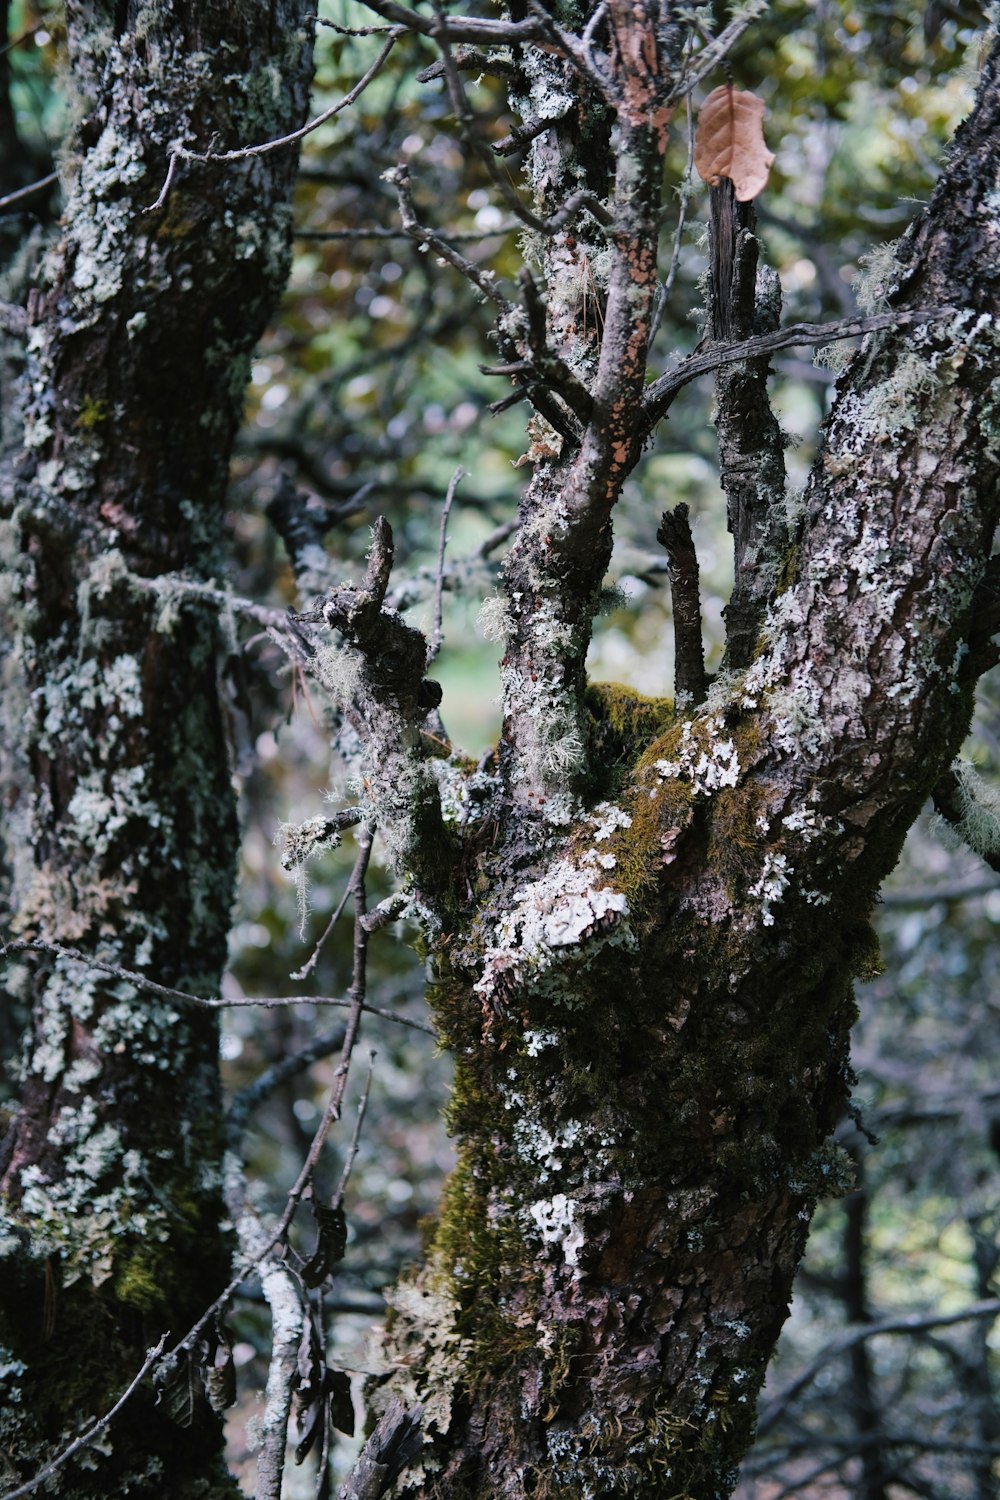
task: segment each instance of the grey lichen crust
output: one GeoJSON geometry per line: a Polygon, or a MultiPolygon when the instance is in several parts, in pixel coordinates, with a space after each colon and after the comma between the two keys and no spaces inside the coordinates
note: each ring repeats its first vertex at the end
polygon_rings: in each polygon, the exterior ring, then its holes
{"type": "MultiPolygon", "coordinates": [[[[67,210],[32,296],[19,410],[23,452],[3,470],[4,637],[12,643],[2,704],[7,852],[12,864],[13,934],[60,944],[188,990],[215,993],[225,954],[237,835],[216,681],[219,628],[209,610],[170,611],[129,582],[174,570],[205,579],[216,569],[230,443],[240,418],[247,359],[287,275],[294,152],[231,165],[184,164],[155,211],[174,146],[252,145],[300,124],[308,97],[311,32],[306,6],[287,0],[272,9],[277,51],[260,35],[259,18],[241,5],[166,5],[145,0],[115,29],[91,8],[69,7],[69,46],[76,121],[60,165],[67,210]]],[[[68,958],[30,958],[5,974],[32,1013],[0,1198],[0,1337],[6,1346],[3,1448],[20,1476],[34,1472],[82,1413],[105,1411],[141,1362],[141,1318],[182,1333],[226,1271],[229,1245],[219,1227],[220,1124],[216,1025],[208,1015],[102,976],[68,958]],[[23,1305],[41,1306],[44,1285],[85,1332],[63,1407],[43,1395],[59,1388],[42,1319],[25,1320],[23,1305]]],[[[112,1483],[137,1495],[233,1492],[216,1470],[217,1437],[210,1421],[187,1449],[164,1443],[167,1418],[139,1396],[145,1415],[105,1436],[112,1483]]],[[[84,1470],[65,1478],[66,1495],[96,1493],[84,1470]]]]}

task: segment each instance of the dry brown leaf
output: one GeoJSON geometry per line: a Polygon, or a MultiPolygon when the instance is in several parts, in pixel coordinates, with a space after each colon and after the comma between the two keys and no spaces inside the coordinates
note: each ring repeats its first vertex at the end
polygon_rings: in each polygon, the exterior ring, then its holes
{"type": "Polygon", "coordinates": [[[694,161],[700,175],[710,186],[717,186],[722,177],[732,179],[737,200],[747,202],[757,196],[766,185],[774,154],[768,150],[763,137],[762,124],[765,107],[764,102],[751,92],[735,90],[725,84],[715,89],[705,100],[700,110],[695,140],[694,161]]]}

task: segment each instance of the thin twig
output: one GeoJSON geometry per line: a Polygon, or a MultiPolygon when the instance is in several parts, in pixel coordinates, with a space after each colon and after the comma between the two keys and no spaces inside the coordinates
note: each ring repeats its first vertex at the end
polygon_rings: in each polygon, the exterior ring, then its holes
{"type": "Polygon", "coordinates": [[[171,573],[146,578],[130,573],[126,577],[129,585],[138,591],[161,596],[181,595],[184,599],[208,603],[264,625],[280,628],[289,625],[289,612],[285,609],[262,605],[204,583],[171,573]]]}
{"type": "Polygon", "coordinates": [[[958,1312],[947,1314],[905,1314],[875,1322],[849,1326],[833,1337],[823,1351],[781,1392],[770,1402],[760,1416],[757,1432],[759,1437],[772,1427],[784,1411],[815,1378],[826,1365],[860,1343],[874,1337],[890,1334],[913,1334],[962,1322],[1000,1318],[1000,1297],[975,1302],[958,1312]]]}
{"type": "Polygon", "coordinates": [[[23,188],[19,189],[0,198],[0,211],[54,184],[58,179],[58,172],[53,172],[23,188]]]}
{"type": "Polygon", "coordinates": [[[5,56],[25,42],[35,37],[37,33],[45,29],[45,22],[39,22],[18,34],[0,48],[0,57],[5,56]]]}
{"type": "Polygon", "coordinates": [[[351,997],[351,1012],[345,1032],[333,1088],[321,1123],[315,1134],[305,1162],[287,1198],[284,1210],[275,1228],[251,1256],[244,1258],[235,1275],[200,1316],[167,1357],[175,1357],[192,1348],[202,1331],[229,1302],[249,1273],[269,1256],[274,1247],[285,1240],[290,1223],[311,1177],[332,1124],[339,1114],[345,1092],[351,1054],[357,1039],[361,1014],[364,1010],[366,935],[360,925],[365,906],[365,876],[370,857],[373,832],[372,825],[367,824],[359,841],[358,853],[351,878],[351,887],[356,900],[355,955],[351,997]]]}
{"type": "Polygon", "coordinates": [[[463,256],[444,238],[418,220],[413,201],[409,170],[405,165],[399,165],[383,174],[383,179],[396,189],[402,226],[407,235],[420,246],[429,247],[457,270],[503,313],[512,312],[512,303],[498,290],[497,279],[493,271],[484,271],[463,256]]]}
{"type": "Polygon", "coordinates": [[[705,77],[719,65],[750,25],[770,9],[770,0],[748,0],[745,9],[726,26],[713,41],[709,43],[699,55],[691,71],[681,76],[668,98],[668,105],[673,104],[694,91],[705,77]]]}
{"type": "Polygon", "coordinates": [[[665,280],[660,288],[651,324],[649,339],[650,347],[656,337],[679,268],[683,234],[688,206],[693,193],[694,121],[691,100],[689,96],[686,101],[688,136],[688,159],[680,185],[678,218],[674,233],[670,265],[665,280]]]}
{"type": "Polygon", "coordinates": [[[526,121],[519,125],[513,125],[507,136],[492,144],[491,149],[496,156],[512,155],[522,149],[538,136],[555,127],[565,116],[554,116],[536,117],[526,121]]]}
{"type": "Polygon", "coordinates": [[[515,533],[519,527],[519,523],[515,518],[502,523],[493,529],[483,541],[472,555],[475,559],[485,559],[515,533]]]}
{"type": "Polygon", "coordinates": [[[170,189],[172,177],[178,160],[202,163],[229,163],[260,156],[297,143],[355,102],[381,71],[401,33],[400,28],[392,28],[384,45],[375,61],[354,87],[342,99],[295,131],[259,144],[230,150],[225,152],[195,152],[183,147],[175,147],[171,153],[167,176],[157,200],[145,211],[150,212],[163,207],[170,189]]]}
{"type": "Polygon", "coordinates": [[[544,39],[549,31],[543,20],[523,20],[518,22],[467,17],[457,17],[442,21],[437,17],[425,16],[391,0],[363,0],[367,7],[394,25],[438,41],[468,42],[485,46],[513,46],[544,39]]]}
{"type": "Polygon", "coordinates": [[[433,625],[427,649],[426,662],[428,668],[439,653],[443,640],[443,601],[445,556],[447,544],[447,524],[458,484],[464,476],[464,469],[459,465],[452,475],[448,487],[442,512],[440,525],[434,598],[433,625]]]}
{"type": "Polygon", "coordinates": [[[346,1189],[359,1147],[361,1132],[366,1113],[371,1089],[376,1052],[372,1050],[369,1055],[369,1065],[367,1077],[359,1102],[355,1126],[338,1186],[331,1200],[331,1208],[336,1209],[342,1206],[346,1189]]]}
{"type": "Polygon", "coordinates": [[[823,344],[847,338],[860,337],[879,330],[934,322],[956,315],[957,309],[946,306],[885,313],[863,318],[848,318],[825,324],[801,323],[734,343],[715,344],[702,352],[690,355],[676,369],[661,376],[647,387],[645,392],[643,429],[646,434],[665,413],[677,392],[692,380],[729,364],[761,357],[785,347],[823,344]]]}
{"type": "Polygon", "coordinates": [[[276,1234],[277,1239],[283,1239],[300,1200],[311,1179],[331,1127],[340,1117],[352,1053],[358,1037],[367,984],[367,953],[368,935],[362,923],[366,908],[366,876],[371,854],[374,832],[373,825],[364,826],[358,838],[358,851],[350,881],[355,917],[352,978],[350,994],[351,1007],[340,1057],[335,1073],[335,1081],[320,1125],[316,1131],[299,1175],[289,1192],[276,1234]]]}
{"type": "Polygon", "coordinates": [[[318,961],[321,951],[343,913],[351,896],[350,884],[345,887],[343,895],[333,912],[322,935],[317,942],[309,959],[297,970],[290,973],[289,977],[294,980],[299,981],[306,979],[315,967],[318,961]]]}
{"type": "MultiPolygon", "coordinates": [[[[397,240],[412,238],[408,231],[402,228],[374,227],[370,228],[349,228],[334,230],[295,229],[292,234],[298,239],[321,241],[334,241],[397,240]]],[[[471,243],[480,243],[520,231],[522,227],[518,222],[504,222],[491,229],[478,231],[448,231],[446,236],[448,244],[471,243]]]]}
{"type": "MultiPolygon", "coordinates": [[[[205,1009],[216,1010],[257,1007],[268,1009],[304,1005],[351,1009],[354,1003],[350,998],[311,995],[276,997],[270,996],[204,997],[160,984],[144,975],[91,957],[76,949],[38,939],[0,942],[0,960],[24,952],[39,952],[69,959],[91,969],[129,983],[140,989],[163,998],[190,1003],[205,1009]]],[[[362,1008],[368,1013],[435,1036],[434,1028],[425,1023],[400,1016],[390,1010],[366,1004],[362,1008]]]]}
{"type": "Polygon", "coordinates": [[[232,1097],[226,1115],[227,1130],[231,1141],[244,1129],[252,1111],[285,1082],[294,1077],[316,1061],[341,1049],[345,1030],[340,1026],[335,1033],[315,1038],[310,1043],[293,1054],[284,1057],[261,1073],[255,1080],[232,1097]]]}
{"type": "Polygon", "coordinates": [[[879,910],[918,908],[924,908],[940,903],[950,903],[976,899],[1000,890],[997,881],[985,881],[979,878],[966,882],[910,887],[895,887],[884,889],[879,898],[879,910]]]}
{"type": "Polygon", "coordinates": [[[317,24],[334,31],[339,35],[350,37],[366,37],[372,35],[384,35],[396,28],[384,27],[348,27],[319,16],[310,18],[317,24]]]}
{"type": "Polygon", "coordinates": [[[3,1500],[17,1500],[33,1492],[52,1477],[57,1472],[79,1451],[94,1441],[107,1427],[115,1416],[129,1400],[163,1352],[168,1335],[164,1333],[155,1347],[148,1350],[143,1365],[112,1408],[83,1433],[75,1439],[31,1479],[14,1489],[4,1493],[3,1500]]]}

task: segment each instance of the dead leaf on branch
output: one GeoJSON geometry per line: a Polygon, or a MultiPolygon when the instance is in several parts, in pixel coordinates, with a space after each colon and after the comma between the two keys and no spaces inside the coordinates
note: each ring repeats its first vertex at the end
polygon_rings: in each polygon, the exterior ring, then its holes
{"type": "Polygon", "coordinates": [[[723,85],[713,91],[705,100],[700,110],[695,138],[694,161],[700,176],[711,186],[716,186],[724,176],[733,182],[737,201],[746,202],[757,196],[766,186],[774,154],[768,150],[763,137],[762,122],[765,109],[764,102],[751,92],[734,90],[731,86],[723,85]]]}

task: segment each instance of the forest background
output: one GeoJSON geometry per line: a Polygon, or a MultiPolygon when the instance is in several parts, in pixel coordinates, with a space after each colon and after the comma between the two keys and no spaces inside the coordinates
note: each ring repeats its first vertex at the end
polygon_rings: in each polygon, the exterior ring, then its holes
{"type": "MultiPolygon", "coordinates": [[[[402,43],[356,104],[305,137],[295,200],[294,258],[287,293],[257,352],[230,493],[231,572],[219,583],[238,597],[288,607],[300,598],[274,518],[293,490],[304,496],[339,576],[359,576],[377,514],[388,516],[396,534],[395,600],[429,633],[441,605],[443,715],[453,740],[477,758],[498,735],[496,651],[478,625],[510,527],[526,444],[523,405],[490,414],[507,389],[488,373],[490,310],[448,264],[400,233],[396,193],[382,174],[405,159],[419,174],[421,200],[469,259],[515,275],[520,232],[495,184],[463,144],[441,79],[418,79],[430,56],[416,38],[402,43]],[[439,550],[446,536],[449,571],[441,598],[439,550]]],[[[742,1500],[804,1495],[991,1500],[1000,1450],[996,1346],[1000,1128],[997,1033],[999,885],[978,859],[947,844],[929,811],[913,833],[877,915],[885,971],[859,987],[856,1108],[838,1132],[857,1169],[857,1188],[820,1208],[761,1410],[760,1436],[745,1465],[742,1500]]],[[[945,145],[970,106],[982,36],[980,6],[777,1],[731,54],[733,77],[767,102],[766,137],[777,158],[757,209],[760,236],[781,279],[786,322],[842,319],[878,307],[881,254],[931,192],[945,145]]],[[[339,1032],[308,996],[344,994],[351,972],[351,924],[329,925],[350,875],[354,849],[327,852],[290,879],[275,847],[282,828],[315,816],[329,792],[342,796],[321,706],[271,642],[232,612],[228,680],[232,769],[241,797],[242,875],[224,994],[231,998],[296,994],[296,1007],[224,1012],[222,1051],[226,1088],[235,1099],[269,1076],[245,1135],[248,1166],[262,1212],[279,1212],[323,1111],[339,1032]]],[[[351,1097],[368,1105],[347,1190],[348,1254],[324,1301],[331,1365],[364,1375],[368,1332],[402,1266],[420,1256],[421,1221],[434,1212],[451,1155],[443,1120],[450,1078],[431,1035],[370,1017],[371,1074],[356,1064],[351,1097]]],[[[709,671],[719,664],[732,571],[707,377],[684,390],[619,508],[610,588],[588,661],[589,676],[655,693],[671,690],[673,637],[666,560],[654,537],[664,504],[688,503],[700,560],[709,671]]],[[[3,41],[4,193],[46,176],[64,129],[58,8],[12,4],[3,41]]],[[[662,354],[686,354],[699,343],[706,268],[707,189],[691,168],[692,115],[673,123],[667,168],[677,189],[663,239],[662,354]]],[[[837,362],[798,348],[774,356],[771,398],[787,436],[791,484],[805,482],[837,362]]],[[[313,112],[340,101],[376,59],[381,38],[351,33],[373,23],[361,6],[326,0],[317,35],[313,112]]],[[[260,1402],[269,1345],[266,1312],[246,1299],[231,1320],[240,1398],[229,1419],[230,1463],[253,1484],[247,1426],[260,1402]]],[[[371,946],[368,1003],[425,1026],[422,964],[412,949],[383,935],[371,946]]],[[[1000,777],[1000,689],[985,678],[968,754],[990,783],[1000,777]]],[[[44,232],[61,209],[55,191],[8,211],[10,251],[32,221],[44,232]]],[[[512,128],[495,79],[469,84],[479,118],[494,118],[496,141],[512,128]]],[[[285,1476],[289,1500],[315,1492],[315,1454],[285,1476]]],[[[0,1044],[16,1063],[23,1017],[11,1006],[0,1015],[0,1044]]],[[[347,1156],[350,1129],[331,1145],[320,1172],[332,1192],[347,1156]]],[[[355,1449],[342,1438],[335,1471],[343,1474],[355,1449]]],[[[389,894],[390,876],[374,874],[373,900],[389,894]]],[[[501,162],[518,178],[516,141],[501,162]]]]}

